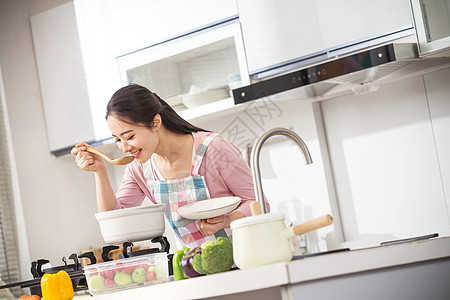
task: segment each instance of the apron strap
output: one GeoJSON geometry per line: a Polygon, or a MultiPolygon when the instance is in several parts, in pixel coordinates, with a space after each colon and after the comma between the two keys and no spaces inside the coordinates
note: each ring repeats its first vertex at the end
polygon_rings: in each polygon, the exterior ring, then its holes
{"type": "Polygon", "coordinates": [[[208,133],[202,140],[199,145],[196,152],[193,162],[191,166],[191,175],[194,176],[199,176],[199,169],[202,162],[202,160],[210,143],[213,139],[219,135],[218,133],[208,133]]]}

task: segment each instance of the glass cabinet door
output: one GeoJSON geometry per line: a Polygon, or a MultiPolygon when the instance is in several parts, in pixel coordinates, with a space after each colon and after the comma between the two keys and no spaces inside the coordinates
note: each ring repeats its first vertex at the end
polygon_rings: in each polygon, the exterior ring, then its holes
{"type": "Polygon", "coordinates": [[[450,51],[450,0],[411,0],[412,11],[415,24],[416,32],[419,45],[419,49],[421,56],[447,56],[450,51]]]}

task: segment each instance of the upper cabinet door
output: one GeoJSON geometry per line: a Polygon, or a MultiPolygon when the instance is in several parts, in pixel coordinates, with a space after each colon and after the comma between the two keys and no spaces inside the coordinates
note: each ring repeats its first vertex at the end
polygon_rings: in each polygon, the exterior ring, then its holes
{"type": "Polygon", "coordinates": [[[74,4],[71,2],[33,16],[30,19],[37,65],[47,132],[50,151],[54,151],[74,144],[80,141],[90,140],[94,138],[94,133],[82,60],[75,15],[74,4]]]}
{"type": "Polygon", "coordinates": [[[187,1],[179,0],[97,0],[76,0],[76,6],[81,18],[92,23],[92,27],[104,26],[111,38],[112,47],[116,56],[122,55],[167,39],[193,30],[229,17],[237,15],[237,5],[235,1],[223,0],[193,0],[187,1]]]}
{"type": "Polygon", "coordinates": [[[382,35],[389,34],[408,28],[412,28],[412,23],[410,6],[408,0],[343,0],[339,1],[329,0],[316,0],[318,15],[320,25],[321,23],[322,36],[325,48],[329,48],[350,43],[357,42],[382,35]]]}
{"type": "Polygon", "coordinates": [[[238,8],[242,29],[245,48],[247,56],[247,61],[250,75],[262,69],[302,56],[319,51],[324,47],[322,42],[321,31],[315,3],[314,1],[302,0],[238,0],[238,8]]]}
{"type": "Polygon", "coordinates": [[[262,70],[301,58],[312,58],[330,49],[349,45],[381,36],[412,28],[409,0],[345,0],[341,1],[327,0],[308,1],[304,0],[238,0],[238,7],[243,33],[250,75],[262,70]]]}
{"type": "Polygon", "coordinates": [[[411,3],[416,31],[417,38],[419,43],[419,49],[422,56],[450,56],[450,0],[411,0],[411,3]]]}

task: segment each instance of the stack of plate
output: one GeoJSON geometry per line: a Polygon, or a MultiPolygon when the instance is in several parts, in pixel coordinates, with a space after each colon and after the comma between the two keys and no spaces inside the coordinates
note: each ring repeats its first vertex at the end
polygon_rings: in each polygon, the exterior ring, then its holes
{"type": "Polygon", "coordinates": [[[187,109],[187,108],[183,103],[183,96],[184,98],[185,94],[179,94],[177,95],[171,96],[164,99],[176,112],[181,111],[187,109]]]}
{"type": "Polygon", "coordinates": [[[189,93],[183,97],[183,104],[188,108],[192,108],[210,103],[219,100],[228,98],[229,94],[227,88],[209,88],[203,89],[195,86],[191,86],[189,93]]]}

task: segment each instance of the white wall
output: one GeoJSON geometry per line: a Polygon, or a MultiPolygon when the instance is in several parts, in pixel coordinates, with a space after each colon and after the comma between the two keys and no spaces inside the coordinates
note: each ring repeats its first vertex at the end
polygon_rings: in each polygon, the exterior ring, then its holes
{"type": "Polygon", "coordinates": [[[448,235],[450,231],[449,207],[450,203],[449,184],[449,169],[450,149],[449,145],[450,127],[449,87],[450,67],[427,75],[414,77],[394,84],[381,86],[378,92],[360,96],[352,95],[338,98],[322,103],[323,113],[342,218],[346,241],[365,240],[385,240],[438,232],[442,235],[448,235]]]}

